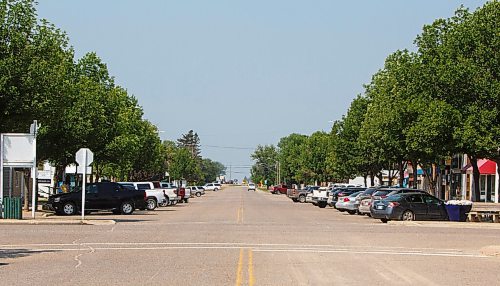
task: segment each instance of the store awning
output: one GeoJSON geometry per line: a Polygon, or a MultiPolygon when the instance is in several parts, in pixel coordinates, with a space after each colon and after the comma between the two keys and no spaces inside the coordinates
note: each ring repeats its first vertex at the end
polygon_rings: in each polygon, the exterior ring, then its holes
{"type": "MultiPolygon", "coordinates": [[[[485,159],[481,159],[479,160],[478,161],[478,165],[480,173],[480,174],[485,175],[495,175],[496,173],[496,163],[493,161],[485,159]]],[[[471,172],[473,171],[473,167],[469,164],[470,165],[467,169],[467,172],[471,172]]]]}

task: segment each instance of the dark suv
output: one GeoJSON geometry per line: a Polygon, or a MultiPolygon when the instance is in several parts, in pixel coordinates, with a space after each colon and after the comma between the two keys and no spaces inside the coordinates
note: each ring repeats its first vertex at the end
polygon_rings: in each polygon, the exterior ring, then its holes
{"type": "MultiPolygon", "coordinates": [[[[146,195],[144,191],[140,191],[134,190],[113,182],[100,182],[96,183],[86,184],[85,213],[100,210],[110,210],[117,214],[132,214],[135,208],[146,209],[146,195]]],[[[82,192],[79,190],[74,192],[58,194],[50,196],[47,204],[49,208],[55,211],[59,215],[74,215],[81,211],[81,206],[82,192]]]]}

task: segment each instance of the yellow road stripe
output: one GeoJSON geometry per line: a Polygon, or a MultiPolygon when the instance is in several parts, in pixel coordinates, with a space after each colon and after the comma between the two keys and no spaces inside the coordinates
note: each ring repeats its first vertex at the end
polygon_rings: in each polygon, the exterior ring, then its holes
{"type": "Polygon", "coordinates": [[[240,248],[240,251],[238,264],[237,273],[236,286],[240,286],[242,281],[242,272],[243,258],[244,252],[243,248],[240,248]]]}
{"type": "Polygon", "coordinates": [[[248,266],[249,282],[249,286],[253,286],[255,282],[255,280],[253,272],[253,254],[252,249],[249,249],[248,252],[248,266]]]}

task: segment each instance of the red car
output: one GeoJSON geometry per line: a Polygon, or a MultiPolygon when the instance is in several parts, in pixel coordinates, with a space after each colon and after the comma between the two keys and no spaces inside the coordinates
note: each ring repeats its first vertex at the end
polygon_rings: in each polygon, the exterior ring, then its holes
{"type": "Polygon", "coordinates": [[[273,186],[273,190],[272,188],[271,193],[276,194],[287,194],[288,187],[287,186],[282,184],[283,185],[279,185],[273,186]]]}

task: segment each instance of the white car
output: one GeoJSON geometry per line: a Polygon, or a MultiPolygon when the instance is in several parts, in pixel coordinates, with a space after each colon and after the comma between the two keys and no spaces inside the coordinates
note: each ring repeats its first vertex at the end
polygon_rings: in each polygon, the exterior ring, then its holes
{"type": "Polygon", "coordinates": [[[254,190],[252,191],[256,191],[256,187],[254,183],[250,183],[249,182],[247,191],[254,190]]]}
{"type": "Polygon", "coordinates": [[[221,189],[221,184],[215,183],[208,183],[204,185],[203,188],[208,191],[217,191],[221,189]]]}
{"type": "Polygon", "coordinates": [[[190,189],[191,195],[192,197],[197,196],[195,197],[200,197],[200,196],[205,194],[205,189],[204,191],[203,187],[195,186],[189,186],[185,188],[188,189],[190,189]]]}

